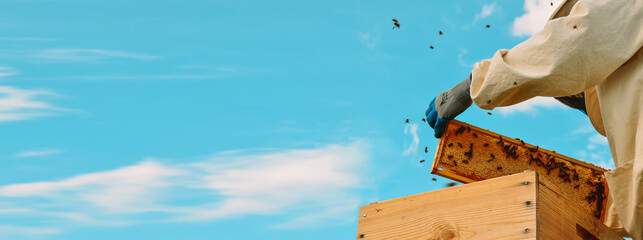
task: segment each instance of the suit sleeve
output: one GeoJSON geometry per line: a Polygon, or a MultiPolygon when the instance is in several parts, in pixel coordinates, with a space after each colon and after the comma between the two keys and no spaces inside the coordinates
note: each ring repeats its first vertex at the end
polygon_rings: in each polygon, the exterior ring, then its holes
{"type": "Polygon", "coordinates": [[[536,96],[556,97],[577,94],[593,87],[605,79],[620,66],[632,57],[643,44],[643,0],[598,0],[594,1],[577,1],[568,16],[557,18],[548,22],[543,30],[510,50],[503,49],[496,52],[492,58],[476,63],[472,72],[471,96],[475,104],[484,109],[492,109],[496,107],[513,105],[536,96]]]}

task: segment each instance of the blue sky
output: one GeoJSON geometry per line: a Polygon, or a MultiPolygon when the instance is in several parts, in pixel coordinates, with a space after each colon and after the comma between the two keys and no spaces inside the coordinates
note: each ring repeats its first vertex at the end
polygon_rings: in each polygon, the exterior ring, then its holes
{"type": "MultiPolygon", "coordinates": [[[[511,48],[542,28],[552,8],[548,1],[279,1],[190,1],[0,0],[0,185],[0,239],[354,239],[359,205],[443,188],[448,180],[430,175],[429,168],[437,143],[429,127],[420,121],[431,98],[467,77],[474,63],[491,56],[499,48],[511,48]],[[392,18],[397,18],[402,27],[393,30],[392,18]]],[[[595,132],[585,116],[548,98],[538,98],[516,106],[486,111],[473,107],[457,119],[606,167],[613,167],[606,140],[595,132]]]]}

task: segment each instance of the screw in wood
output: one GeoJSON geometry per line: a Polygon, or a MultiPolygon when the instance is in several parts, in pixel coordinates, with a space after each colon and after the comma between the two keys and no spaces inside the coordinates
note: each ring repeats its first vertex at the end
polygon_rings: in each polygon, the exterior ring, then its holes
{"type": "Polygon", "coordinates": [[[360,234],[359,237],[360,238],[364,238],[366,236],[364,234],[360,234]]]}
{"type": "Polygon", "coordinates": [[[528,206],[532,205],[531,204],[531,201],[527,201],[524,203],[528,206]]]}
{"type": "Polygon", "coordinates": [[[527,185],[529,185],[529,183],[530,182],[526,181],[522,184],[527,185]]]}
{"type": "Polygon", "coordinates": [[[368,214],[363,214],[363,217],[366,217],[367,215],[368,214]]]}

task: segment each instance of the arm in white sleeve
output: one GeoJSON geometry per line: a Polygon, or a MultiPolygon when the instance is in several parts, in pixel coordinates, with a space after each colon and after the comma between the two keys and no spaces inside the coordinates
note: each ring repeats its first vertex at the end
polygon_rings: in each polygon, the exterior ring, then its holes
{"type": "Polygon", "coordinates": [[[484,109],[492,109],[496,107],[512,105],[537,96],[547,96],[556,97],[577,94],[593,87],[609,76],[616,69],[633,56],[643,45],[643,0],[590,0],[577,2],[568,16],[555,19],[548,22],[543,30],[510,50],[498,50],[492,58],[476,63],[472,72],[471,96],[475,104],[484,109]]]}

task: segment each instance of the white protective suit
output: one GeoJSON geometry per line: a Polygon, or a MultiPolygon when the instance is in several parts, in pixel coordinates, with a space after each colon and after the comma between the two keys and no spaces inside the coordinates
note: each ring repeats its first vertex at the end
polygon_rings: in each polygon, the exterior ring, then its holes
{"type": "Polygon", "coordinates": [[[470,94],[475,104],[484,109],[513,105],[536,96],[560,97],[584,93],[588,116],[596,130],[607,137],[616,168],[605,173],[610,193],[605,223],[624,236],[623,228],[634,240],[643,240],[643,33],[643,0],[569,0],[561,5],[542,31],[510,50],[501,49],[492,58],[476,63],[473,70],[470,94]]]}

